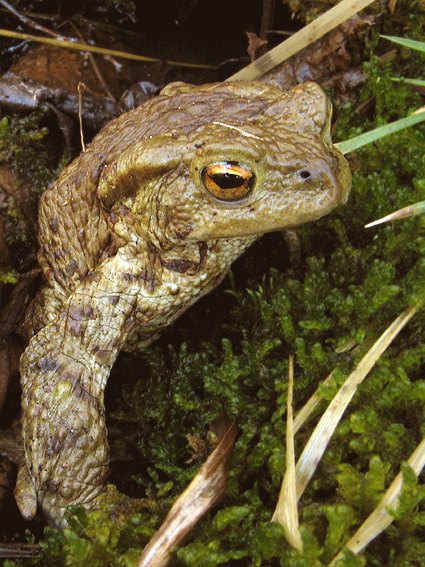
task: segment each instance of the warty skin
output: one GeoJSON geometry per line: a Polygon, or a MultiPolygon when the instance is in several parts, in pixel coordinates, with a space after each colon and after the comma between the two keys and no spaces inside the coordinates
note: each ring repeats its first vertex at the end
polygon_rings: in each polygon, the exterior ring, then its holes
{"type": "Polygon", "coordinates": [[[65,513],[68,504],[96,507],[106,497],[109,455],[102,393],[119,351],[150,345],[178,316],[222,281],[233,261],[263,233],[295,226],[317,219],[347,200],[351,182],[348,165],[341,153],[332,146],[329,130],[331,108],[321,88],[309,82],[286,92],[259,82],[236,82],[195,87],[181,83],[171,84],[156,98],[110,123],[40,199],[39,259],[46,281],[30,308],[26,321],[30,342],[21,359],[22,406],[25,461],[19,472],[15,496],[24,518],[33,519],[38,505],[51,525],[66,526],[65,513]]]}

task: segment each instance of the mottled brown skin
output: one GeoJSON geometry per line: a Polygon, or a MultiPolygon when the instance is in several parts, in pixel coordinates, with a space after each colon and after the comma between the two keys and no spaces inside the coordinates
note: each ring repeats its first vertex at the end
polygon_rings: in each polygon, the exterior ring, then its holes
{"type": "Polygon", "coordinates": [[[47,282],[31,307],[28,319],[32,337],[21,361],[25,463],[19,472],[16,495],[23,517],[33,518],[38,504],[50,523],[65,526],[64,512],[69,504],[96,507],[106,494],[109,454],[102,393],[118,352],[149,344],[186,309],[220,283],[234,260],[262,233],[296,225],[319,218],[347,199],[351,180],[346,160],[332,145],[329,132],[330,106],[320,87],[309,82],[285,93],[265,84],[239,82],[194,87],[182,84],[169,85],[157,98],[115,120],[98,135],[86,152],[78,157],[43,196],[40,207],[40,262],[47,282]],[[223,162],[240,165],[254,173],[256,181],[248,192],[232,201],[223,201],[207,190],[200,176],[204,166],[223,162]]]}

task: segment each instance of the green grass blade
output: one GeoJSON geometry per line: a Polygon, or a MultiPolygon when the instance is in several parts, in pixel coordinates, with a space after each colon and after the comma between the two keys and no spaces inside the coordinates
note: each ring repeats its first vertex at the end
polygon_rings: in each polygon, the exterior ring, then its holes
{"type": "Polygon", "coordinates": [[[391,80],[395,82],[399,82],[403,81],[407,84],[409,85],[409,84],[417,86],[421,86],[424,87],[425,85],[425,80],[416,79],[398,78],[392,77],[391,80]]]}
{"type": "Polygon", "coordinates": [[[425,53],[425,42],[421,42],[419,41],[406,38],[400,38],[395,36],[391,36],[381,35],[381,37],[388,40],[403,46],[406,47],[425,53]]]}
{"type": "Polygon", "coordinates": [[[358,149],[366,145],[403,129],[419,123],[425,120],[425,111],[423,112],[419,112],[386,125],[375,129],[348,140],[335,144],[336,147],[344,154],[345,154],[358,149]]]}

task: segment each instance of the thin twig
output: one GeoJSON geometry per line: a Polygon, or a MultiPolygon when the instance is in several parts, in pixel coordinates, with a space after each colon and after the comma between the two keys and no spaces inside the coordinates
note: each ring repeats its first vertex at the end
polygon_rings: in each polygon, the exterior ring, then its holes
{"type": "Polygon", "coordinates": [[[82,149],[83,154],[86,150],[84,139],[83,127],[82,114],[82,98],[84,90],[86,90],[87,87],[82,82],[78,82],[78,116],[79,118],[80,136],[81,143],[82,149]]]}
{"type": "MultiPolygon", "coordinates": [[[[112,102],[116,102],[115,98],[109,89],[101,73],[92,53],[87,53],[94,71],[107,96],[112,102]]],[[[85,40],[73,23],[74,22],[70,22],[72,27],[80,39],[81,43],[87,44],[85,40]]]]}
{"type": "Polygon", "coordinates": [[[33,20],[24,15],[19,12],[11,5],[5,0],[0,0],[0,4],[4,6],[4,8],[20,19],[21,22],[37,30],[50,35],[58,39],[65,39],[72,42],[72,38],[68,38],[64,36],[58,34],[46,27],[42,26],[33,20]]]}
{"type": "MultiPolygon", "coordinates": [[[[82,44],[75,41],[63,41],[26,34],[3,29],[0,29],[0,36],[8,37],[52,45],[87,52],[99,53],[99,54],[125,58],[125,59],[152,62],[157,62],[162,60],[154,58],[132,54],[120,51],[112,50],[95,46],[82,44]]],[[[193,63],[179,62],[168,60],[162,61],[171,66],[176,66],[192,68],[212,69],[216,69],[219,67],[213,65],[197,64],[193,63]]]]}

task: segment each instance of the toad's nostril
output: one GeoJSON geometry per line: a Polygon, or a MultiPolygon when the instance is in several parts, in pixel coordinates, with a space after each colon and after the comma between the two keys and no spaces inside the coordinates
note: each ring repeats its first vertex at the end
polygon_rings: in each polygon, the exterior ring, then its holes
{"type": "Polygon", "coordinates": [[[310,171],[306,170],[301,170],[303,171],[300,171],[299,175],[302,180],[306,180],[310,178],[311,176],[311,175],[310,171]]]}

